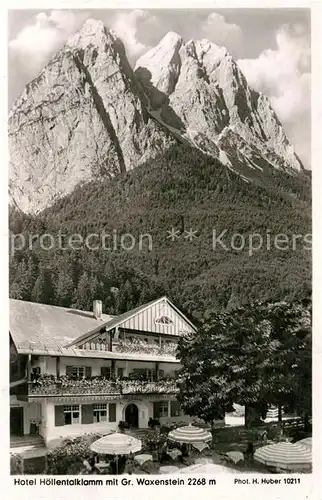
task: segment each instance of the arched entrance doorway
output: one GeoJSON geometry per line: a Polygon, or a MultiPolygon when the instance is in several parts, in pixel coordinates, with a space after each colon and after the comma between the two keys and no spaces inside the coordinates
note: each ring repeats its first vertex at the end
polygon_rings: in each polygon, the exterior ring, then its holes
{"type": "Polygon", "coordinates": [[[139,418],[139,413],[137,405],[133,403],[131,403],[126,407],[125,412],[125,421],[132,427],[138,428],[139,418]]]}

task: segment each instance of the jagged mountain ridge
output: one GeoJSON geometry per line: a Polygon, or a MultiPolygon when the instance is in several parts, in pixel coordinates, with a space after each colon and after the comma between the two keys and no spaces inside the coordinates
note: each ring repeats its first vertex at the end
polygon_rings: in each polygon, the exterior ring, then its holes
{"type": "MultiPolygon", "coordinates": [[[[150,93],[153,100],[153,87],[164,93],[166,106],[170,106],[181,121],[184,129],[183,135],[194,145],[206,152],[210,151],[229,167],[238,167],[238,163],[245,164],[252,169],[262,167],[258,159],[259,154],[270,165],[284,170],[293,169],[301,171],[303,166],[298,158],[266,96],[250,88],[244,76],[226,49],[206,40],[190,40],[186,44],[178,34],[169,32],[158,45],[139,58],[136,64],[136,73],[150,93]],[[237,157],[232,155],[227,140],[238,153],[237,157]]],[[[162,103],[155,103],[162,111],[162,103]]],[[[167,122],[166,112],[162,118],[167,122]]]]}
{"type": "Polygon", "coordinates": [[[178,34],[168,33],[156,48],[149,51],[138,60],[134,72],[129,65],[122,42],[99,21],[88,20],[81,28],[50,61],[38,77],[29,84],[14,105],[9,115],[10,191],[12,202],[25,212],[37,212],[51,205],[59,198],[71,192],[79,184],[115,175],[132,169],[166,150],[178,141],[187,143],[218,159],[229,168],[240,173],[247,182],[252,178],[252,171],[275,168],[295,172],[301,171],[303,167],[288,140],[267,98],[249,88],[245,78],[226,50],[204,40],[184,42],[178,34]]]}

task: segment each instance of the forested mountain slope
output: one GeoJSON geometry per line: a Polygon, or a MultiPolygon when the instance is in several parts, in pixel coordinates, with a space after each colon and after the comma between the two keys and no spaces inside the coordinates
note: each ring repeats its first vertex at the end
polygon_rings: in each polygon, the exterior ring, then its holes
{"type": "Polygon", "coordinates": [[[165,293],[192,317],[201,318],[212,310],[231,308],[254,299],[295,299],[310,295],[311,281],[311,258],[308,241],[304,242],[304,235],[311,233],[310,178],[304,174],[293,176],[272,168],[270,173],[248,183],[235,173],[228,170],[217,160],[187,146],[175,146],[131,172],[122,173],[111,179],[102,180],[78,187],[72,193],[38,215],[27,215],[15,209],[10,212],[10,228],[13,233],[22,233],[27,242],[29,235],[52,235],[42,240],[50,247],[50,238],[55,240],[54,248],[47,250],[41,249],[36,236],[31,249],[25,248],[11,253],[10,291],[12,297],[81,308],[91,310],[93,298],[102,298],[105,312],[118,313],[165,293]],[[91,245],[99,248],[62,249],[57,242],[60,233],[66,247],[68,234],[80,234],[84,238],[92,233],[100,234],[109,233],[104,250],[98,237],[91,238],[91,245]],[[263,248],[250,254],[249,235],[258,232],[264,240],[263,248]],[[280,244],[283,250],[268,245],[280,232],[289,238],[288,243],[280,244]],[[224,230],[223,243],[227,248],[213,241],[214,230],[218,237],[224,230]],[[134,240],[134,248],[130,250],[123,249],[120,241],[123,234],[123,247],[129,248],[134,240]],[[176,232],[173,242],[168,232],[173,228],[176,232]],[[237,250],[243,237],[245,242],[244,250],[237,250]],[[292,242],[293,235],[303,235],[297,238],[295,246],[292,242]],[[231,239],[236,232],[242,236],[231,239]]]}

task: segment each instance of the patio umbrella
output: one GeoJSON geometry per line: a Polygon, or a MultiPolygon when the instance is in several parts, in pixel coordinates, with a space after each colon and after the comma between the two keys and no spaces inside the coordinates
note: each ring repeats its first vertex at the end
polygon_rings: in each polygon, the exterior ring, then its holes
{"type": "Polygon", "coordinates": [[[240,474],[240,471],[235,470],[225,466],[217,464],[209,463],[202,464],[198,463],[184,468],[180,470],[180,474],[221,474],[219,473],[228,474],[240,474]]]}
{"type": "Polygon", "coordinates": [[[190,424],[176,429],[168,433],[168,439],[175,442],[183,443],[187,444],[200,443],[204,443],[212,440],[212,436],[210,432],[202,428],[197,427],[190,424]]]}
{"type": "Polygon", "coordinates": [[[197,427],[191,424],[181,427],[169,432],[168,437],[169,440],[183,444],[188,444],[188,454],[191,449],[191,445],[196,444],[200,445],[201,444],[212,440],[212,436],[210,432],[202,428],[197,427]]]}
{"type": "Polygon", "coordinates": [[[121,455],[127,455],[131,454],[141,450],[142,446],[142,442],[134,437],[124,434],[118,433],[114,433],[103,437],[97,440],[90,445],[90,449],[94,452],[103,455],[116,455],[116,466],[118,472],[118,457],[121,455]]]}
{"type": "Polygon", "coordinates": [[[297,442],[296,444],[299,444],[305,446],[310,449],[312,450],[312,437],[307,437],[309,438],[305,438],[297,442]]]}
{"type": "Polygon", "coordinates": [[[310,449],[303,445],[297,443],[282,442],[265,446],[256,450],[254,454],[254,459],[258,462],[271,467],[279,468],[283,470],[295,470],[310,469],[312,462],[312,454],[310,449]]]}
{"type": "Polygon", "coordinates": [[[114,433],[103,437],[97,440],[90,445],[90,449],[94,452],[103,455],[128,455],[136,452],[141,450],[142,446],[142,442],[134,437],[124,434],[118,433],[114,433]]]}

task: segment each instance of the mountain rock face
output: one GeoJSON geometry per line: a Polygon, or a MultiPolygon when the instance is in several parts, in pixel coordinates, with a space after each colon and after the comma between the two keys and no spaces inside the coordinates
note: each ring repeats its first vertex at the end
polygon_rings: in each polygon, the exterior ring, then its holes
{"type": "Polygon", "coordinates": [[[172,140],[168,132],[149,116],[144,103],[144,97],[128,63],[122,42],[107,30],[101,22],[88,20],[49,63],[38,77],[30,83],[13,107],[9,116],[10,178],[10,191],[13,202],[24,211],[36,212],[50,205],[58,198],[74,189],[77,184],[129,170],[171,145],[172,140]]]}
{"type": "MultiPolygon", "coordinates": [[[[179,35],[168,33],[157,46],[142,56],[136,63],[136,75],[145,74],[143,82],[148,89],[155,87],[164,94],[165,108],[170,106],[182,125],[180,132],[193,145],[208,153],[215,155],[230,168],[238,170],[240,166],[261,170],[265,166],[300,171],[304,168],[289,142],[280,123],[267,98],[249,87],[245,78],[235,62],[224,47],[219,47],[207,40],[189,41],[185,44],[179,35]]],[[[162,110],[159,115],[167,122],[166,114],[162,110]]]]}
{"type": "Polygon", "coordinates": [[[178,141],[189,144],[217,158],[230,169],[235,170],[248,182],[255,170],[257,175],[264,169],[278,168],[296,173],[303,168],[266,97],[249,88],[245,78],[225,49],[205,40],[184,42],[180,36],[170,31],[156,48],[150,50],[138,60],[134,72],[129,65],[122,42],[99,21],[88,20],[83,26],[50,61],[38,77],[29,83],[9,114],[10,182],[11,201],[25,212],[37,212],[53,204],[55,200],[71,192],[78,185],[127,171],[166,150],[178,141]]]}

